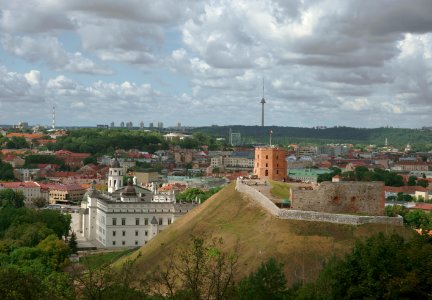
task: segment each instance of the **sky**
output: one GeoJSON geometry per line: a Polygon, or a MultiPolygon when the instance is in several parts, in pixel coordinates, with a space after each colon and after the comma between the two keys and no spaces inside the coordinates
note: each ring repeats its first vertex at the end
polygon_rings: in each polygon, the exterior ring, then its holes
{"type": "Polygon", "coordinates": [[[22,123],[51,125],[52,106],[56,106],[56,126],[91,126],[132,121],[134,125],[163,122],[165,126],[174,126],[179,122],[184,126],[229,125],[260,125],[262,89],[264,79],[265,125],[308,127],[326,126],[380,127],[385,126],[416,128],[432,125],[432,0],[384,0],[368,1],[346,0],[234,0],[157,0],[0,0],[0,124],[22,123]]]}

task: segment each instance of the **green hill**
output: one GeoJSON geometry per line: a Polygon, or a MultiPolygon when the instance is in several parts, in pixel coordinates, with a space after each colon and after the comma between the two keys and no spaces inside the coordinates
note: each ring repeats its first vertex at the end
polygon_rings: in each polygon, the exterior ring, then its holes
{"type": "Polygon", "coordinates": [[[239,259],[239,277],[242,277],[257,269],[259,265],[270,257],[274,257],[279,261],[284,263],[286,276],[289,284],[303,279],[307,281],[315,279],[325,262],[333,255],[340,256],[348,252],[357,238],[364,238],[379,232],[388,234],[396,232],[406,237],[412,236],[413,231],[406,228],[372,224],[360,226],[341,225],[328,223],[285,220],[278,219],[270,215],[253,201],[235,190],[234,182],[180,219],[158,235],[146,245],[120,261],[137,257],[135,277],[142,278],[154,271],[157,265],[167,261],[179,247],[190,241],[192,235],[202,237],[223,237],[225,250],[234,251],[238,241],[239,259]]]}

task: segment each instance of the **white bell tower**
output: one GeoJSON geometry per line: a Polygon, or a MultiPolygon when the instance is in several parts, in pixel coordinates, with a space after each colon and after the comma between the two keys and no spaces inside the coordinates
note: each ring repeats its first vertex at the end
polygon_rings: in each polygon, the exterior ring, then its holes
{"type": "Polygon", "coordinates": [[[114,158],[111,162],[110,169],[109,167],[108,182],[108,193],[112,193],[117,190],[123,187],[123,169],[117,159],[118,158],[114,158]]]}

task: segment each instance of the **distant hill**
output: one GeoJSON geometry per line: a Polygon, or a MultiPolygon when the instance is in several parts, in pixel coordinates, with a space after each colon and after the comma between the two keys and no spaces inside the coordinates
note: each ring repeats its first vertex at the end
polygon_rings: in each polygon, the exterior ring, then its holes
{"type": "Polygon", "coordinates": [[[276,219],[269,214],[254,202],[234,189],[234,182],[210,198],[203,204],[179,219],[140,249],[120,261],[138,257],[134,276],[141,278],[155,270],[156,266],[168,260],[175,252],[178,247],[190,241],[192,235],[202,237],[223,237],[225,250],[233,251],[238,241],[239,245],[239,277],[242,277],[257,269],[259,265],[270,257],[274,257],[285,264],[285,271],[289,285],[303,278],[307,281],[314,280],[321,269],[324,262],[334,255],[341,256],[349,251],[357,238],[367,237],[378,232],[383,232],[389,234],[395,232],[405,236],[412,236],[413,231],[409,229],[387,225],[370,224],[357,227],[355,226],[316,222],[312,222],[276,219]]]}
{"type": "Polygon", "coordinates": [[[230,128],[235,132],[240,133],[244,142],[249,143],[268,143],[269,131],[274,131],[272,136],[274,143],[286,144],[295,143],[314,143],[318,144],[335,143],[370,144],[374,144],[380,146],[384,146],[385,140],[387,138],[389,145],[398,146],[404,146],[409,143],[423,147],[428,146],[432,149],[432,130],[393,128],[363,128],[341,127],[335,127],[322,129],[295,127],[265,126],[243,126],[236,125],[232,126],[215,126],[195,128],[193,131],[207,133],[216,136],[224,137],[228,138],[228,133],[230,128]]]}

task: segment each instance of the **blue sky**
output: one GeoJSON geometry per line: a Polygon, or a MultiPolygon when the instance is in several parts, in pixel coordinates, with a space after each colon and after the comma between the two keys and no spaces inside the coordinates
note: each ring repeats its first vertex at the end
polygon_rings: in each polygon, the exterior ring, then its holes
{"type": "Polygon", "coordinates": [[[293,126],[335,126],[376,127],[383,126],[416,127],[431,126],[432,104],[432,2],[427,0],[404,1],[400,0],[361,1],[349,0],[296,1],[292,0],[218,0],[204,1],[182,0],[148,1],[128,0],[119,2],[115,0],[14,0],[0,2],[0,124],[16,124],[23,121],[33,124],[51,124],[51,106],[56,105],[57,126],[90,126],[131,121],[135,124],[162,121],[167,127],[181,122],[184,126],[219,125],[260,125],[260,103],[263,77],[266,85],[266,125],[293,126]]]}

